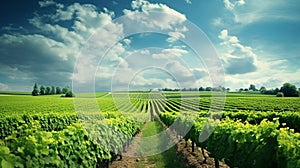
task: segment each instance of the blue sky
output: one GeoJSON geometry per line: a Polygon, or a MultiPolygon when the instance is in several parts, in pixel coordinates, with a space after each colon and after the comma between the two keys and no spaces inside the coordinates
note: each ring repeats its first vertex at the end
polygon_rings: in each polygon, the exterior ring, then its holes
{"type": "MultiPolygon", "coordinates": [[[[76,84],[86,87],[95,86],[95,90],[107,90],[142,89],[172,87],[195,87],[216,85],[211,81],[215,69],[223,68],[218,75],[225,78],[225,86],[232,89],[247,88],[251,84],[255,84],[258,88],[262,86],[269,88],[279,87],[286,81],[300,86],[300,1],[288,0],[261,1],[257,0],[213,0],[209,1],[191,0],[169,0],[153,1],[137,0],[133,1],[125,0],[101,1],[54,1],[50,0],[40,1],[13,1],[5,2],[1,5],[0,38],[0,90],[23,91],[31,91],[33,84],[62,86],[76,84]],[[218,59],[221,63],[219,67],[211,67],[214,58],[207,55],[197,54],[194,49],[185,42],[192,30],[186,26],[188,22],[192,23],[205,33],[218,54],[218,59]],[[153,30],[153,32],[132,34],[121,39],[128,30],[133,32],[137,30],[153,30]],[[137,17],[127,17],[127,20],[116,21],[116,19],[125,15],[137,17]],[[106,49],[109,43],[111,47],[105,53],[100,49],[106,49]],[[149,15],[149,12],[161,12],[157,15],[149,15]],[[105,31],[98,30],[106,26],[105,31]]],[[[204,45],[200,39],[198,46],[204,45]]],[[[197,44],[197,39],[193,42],[197,44]]]]}

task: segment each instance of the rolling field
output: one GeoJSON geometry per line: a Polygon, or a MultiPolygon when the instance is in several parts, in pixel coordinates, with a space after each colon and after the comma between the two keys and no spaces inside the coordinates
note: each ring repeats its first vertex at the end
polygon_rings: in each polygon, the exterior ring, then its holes
{"type": "MultiPolygon", "coordinates": [[[[108,166],[110,161],[115,160],[130,143],[132,138],[143,129],[145,123],[151,120],[159,120],[171,128],[176,135],[210,152],[210,156],[227,164],[231,167],[300,167],[300,98],[282,98],[257,94],[235,93],[227,93],[221,120],[214,120],[220,112],[211,112],[210,118],[207,119],[211,105],[213,99],[210,92],[187,92],[183,93],[165,92],[130,92],[129,94],[122,92],[112,94],[104,92],[94,94],[101,112],[94,112],[76,113],[73,98],[63,98],[58,95],[54,96],[28,96],[24,95],[12,96],[0,96],[0,125],[1,129],[0,136],[0,157],[1,167],[75,167],[79,165],[83,167],[103,167],[108,166]],[[208,127],[218,124],[211,136],[201,143],[198,139],[201,133],[207,131],[208,127]],[[172,127],[174,121],[183,126],[192,125],[186,135],[179,127],[172,127]]],[[[93,98],[78,98],[85,102],[90,102],[93,98]]],[[[165,167],[166,164],[157,163],[157,167],[165,167]]],[[[145,133],[151,135],[151,129],[145,133]]]]}

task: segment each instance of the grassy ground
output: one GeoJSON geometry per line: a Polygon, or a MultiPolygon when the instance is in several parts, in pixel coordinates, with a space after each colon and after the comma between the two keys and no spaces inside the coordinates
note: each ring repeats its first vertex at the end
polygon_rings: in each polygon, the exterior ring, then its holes
{"type": "Polygon", "coordinates": [[[29,92],[14,92],[4,91],[0,91],[0,94],[11,95],[30,95],[33,93],[29,92]]]}
{"type": "MultiPolygon", "coordinates": [[[[177,155],[177,150],[175,146],[173,146],[173,147],[161,153],[150,156],[136,163],[136,167],[143,168],[147,166],[149,167],[162,168],[175,168],[173,167],[179,168],[183,168],[187,167],[183,161],[182,162],[181,156],[177,155]]],[[[151,121],[146,124],[146,125],[143,131],[142,137],[147,137],[155,135],[159,133],[165,129],[162,126],[159,121],[151,121]]],[[[154,138],[151,144],[141,144],[141,148],[138,150],[143,150],[139,152],[141,152],[154,150],[161,147],[161,145],[166,145],[158,139],[154,138]]]]}

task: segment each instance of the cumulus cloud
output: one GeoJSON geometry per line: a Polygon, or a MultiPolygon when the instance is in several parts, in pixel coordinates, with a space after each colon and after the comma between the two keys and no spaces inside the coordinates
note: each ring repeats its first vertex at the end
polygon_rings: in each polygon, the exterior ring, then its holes
{"type": "MultiPolygon", "coordinates": [[[[36,28],[25,34],[3,34],[0,36],[1,74],[7,79],[15,81],[17,83],[28,83],[37,82],[41,84],[66,85],[70,85],[72,78],[73,71],[76,58],[82,49],[89,37],[99,29],[102,25],[110,25],[104,34],[93,42],[94,45],[102,45],[111,44],[116,38],[118,33],[123,33],[119,25],[111,24],[114,14],[106,9],[99,11],[96,6],[89,4],[84,4],[74,3],[67,6],[50,0],[39,2],[40,7],[47,8],[54,8],[54,13],[43,12],[43,13],[38,12],[27,21],[36,28]],[[65,21],[69,21],[69,25],[62,24],[65,21]],[[109,29],[115,33],[115,35],[109,31],[109,29]]],[[[91,75],[90,71],[84,71],[90,68],[97,68],[91,66],[96,63],[93,59],[86,58],[82,63],[85,67],[81,69],[77,66],[76,72],[81,72],[82,76],[87,76],[91,75]]],[[[112,60],[118,60],[116,55],[125,50],[122,45],[118,42],[114,48],[114,54],[112,54],[112,60]]],[[[78,81],[83,79],[77,75],[78,81]]],[[[97,55],[96,52],[87,54],[97,55]]],[[[126,43],[130,43],[127,39],[126,43]]]]}
{"type": "Polygon", "coordinates": [[[236,0],[233,2],[232,2],[229,0],[223,0],[223,2],[225,6],[225,8],[229,10],[233,10],[236,6],[241,6],[245,5],[245,1],[243,0],[236,0]]]}
{"type": "Polygon", "coordinates": [[[183,24],[187,19],[185,15],[171,8],[164,4],[158,3],[151,3],[145,0],[134,0],[131,5],[133,10],[130,10],[126,9],[122,11],[128,16],[132,23],[130,23],[132,31],[137,29],[140,30],[148,31],[146,30],[158,31],[165,30],[163,31],[168,31],[169,35],[173,36],[167,41],[172,42],[176,41],[178,37],[184,38],[184,32],[188,31],[186,27],[183,24]],[[149,14],[151,11],[153,15],[149,16],[149,14]]]}
{"type": "Polygon", "coordinates": [[[225,29],[220,32],[218,38],[223,41],[219,44],[225,48],[225,53],[222,54],[223,59],[225,63],[225,65],[226,73],[231,74],[243,74],[256,71],[257,70],[256,59],[257,55],[254,53],[252,48],[248,46],[245,46],[241,44],[237,36],[232,36],[228,34],[228,31],[229,30],[225,29]]]}
{"type": "Polygon", "coordinates": [[[27,80],[38,79],[39,82],[44,83],[54,81],[59,81],[60,84],[64,83],[71,78],[69,78],[73,70],[73,66],[72,64],[74,60],[71,54],[72,54],[66,45],[60,42],[55,41],[44,36],[35,34],[36,35],[11,35],[5,34],[0,37],[0,47],[1,55],[0,60],[2,68],[6,68],[1,72],[6,74],[10,79],[19,80],[27,80]]]}
{"type": "Polygon", "coordinates": [[[174,47],[175,48],[171,48],[163,49],[160,53],[152,54],[152,57],[156,59],[169,59],[176,58],[188,53],[188,51],[183,49],[174,47]]]}
{"type": "Polygon", "coordinates": [[[43,0],[45,1],[40,1],[38,2],[40,6],[41,7],[45,7],[57,4],[52,0],[43,0]]]}
{"type": "Polygon", "coordinates": [[[186,3],[191,4],[192,4],[191,0],[185,0],[186,3]]]}
{"type": "MultiPolygon", "coordinates": [[[[92,81],[96,72],[99,61],[105,56],[106,65],[102,67],[101,77],[108,79],[112,74],[111,68],[113,69],[119,64],[118,68],[130,75],[140,66],[133,64],[131,59],[127,60],[122,58],[122,54],[126,52],[126,47],[132,44],[130,39],[125,39],[118,41],[124,33],[123,25],[112,21],[116,15],[111,11],[105,8],[99,10],[95,5],[89,4],[72,3],[67,5],[62,3],[51,0],[38,1],[40,7],[48,10],[43,10],[36,12],[32,18],[28,19],[28,23],[35,27],[31,30],[26,30],[27,34],[12,34],[8,33],[0,35],[0,57],[1,76],[19,83],[25,82],[30,83],[37,82],[42,84],[65,85],[70,85],[71,80],[83,83],[92,81]],[[99,28],[102,28],[101,35],[91,37],[94,33],[99,33],[99,28]],[[82,60],[76,64],[75,70],[73,73],[75,61],[79,58],[82,60]],[[100,49],[111,47],[107,53],[100,49]]],[[[185,15],[161,3],[153,3],[143,0],[136,0],[131,3],[132,9],[124,10],[124,14],[129,14],[130,16],[132,29],[139,27],[141,30],[149,28],[155,30],[165,30],[170,37],[167,41],[171,43],[181,38],[185,38],[184,33],[188,31],[186,27],[181,25],[187,20],[185,15]],[[149,17],[149,12],[158,12],[149,23],[148,19],[149,17]]],[[[145,55],[149,55],[153,63],[161,62],[161,59],[179,57],[187,53],[183,48],[173,48],[165,49],[159,52],[153,53],[143,50],[145,55]],[[160,59],[153,59],[155,57],[160,59]]],[[[128,79],[126,75],[116,75],[116,80],[121,83],[126,83],[128,79]]],[[[161,79],[155,80],[153,77],[151,80],[157,83],[162,83],[161,79]]],[[[172,69],[171,63],[168,67],[172,69]]],[[[107,84],[106,89],[110,89],[107,84]]]]}

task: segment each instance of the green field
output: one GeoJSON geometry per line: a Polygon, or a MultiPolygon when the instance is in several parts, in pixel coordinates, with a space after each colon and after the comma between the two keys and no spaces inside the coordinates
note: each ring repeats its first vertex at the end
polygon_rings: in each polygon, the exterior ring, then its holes
{"type": "MultiPolygon", "coordinates": [[[[193,125],[185,135],[180,128],[174,130],[178,135],[187,140],[192,140],[197,146],[207,149],[212,157],[222,161],[232,167],[300,167],[300,98],[289,98],[247,93],[227,93],[224,106],[221,111],[211,113],[210,124],[217,124],[213,119],[222,112],[222,117],[217,127],[210,137],[203,142],[198,141],[199,135],[210,125],[203,127],[210,110],[222,107],[222,104],[212,105],[211,102],[216,98],[209,92],[130,92],[129,94],[122,92],[114,93],[100,92],[90,96],[81,95],[77,98],[63,98],[59,95],[49,96],[31,96],[14,93],[9,96],[0,96],[0,125],[1,129],[0,138],[0,157],[1,167],[75,167],[79,164],[83,167],[102,167],[109,164],[108,161],[113,161],[134,136],[143,129],[145,122],[154,129],[145,129],[142,136],[149,136],[161,131],[162,127],[155,122],[148,121],[159,117],[168,127],[177,120],[180,125],[193,125]],[[100,111],[86,111],[76,112],[74,105],[74,99],[78,99],[86,103],[87,109],[90,102],[96,100],[100,111]]],[[[171,148],[170,152],[148,158],[157,161],[156,167],[167,167],[172,160],[175,149],[171,148]],[[172,158],[166,159],[167,154],[172,158]]],[[[147,150],[147,144],[143,144],[141,150],[147,150]]],[[[139,168],[146,163],[140,163],[139,168]]],[[[220,96],[215,99],[223,99],[220,96]]]]}

